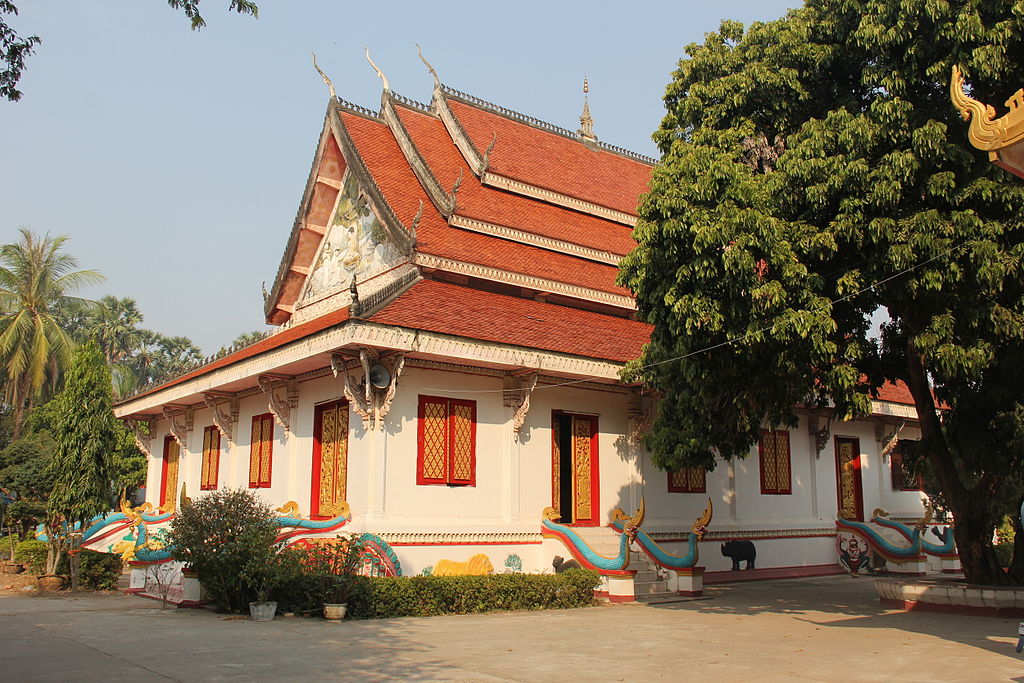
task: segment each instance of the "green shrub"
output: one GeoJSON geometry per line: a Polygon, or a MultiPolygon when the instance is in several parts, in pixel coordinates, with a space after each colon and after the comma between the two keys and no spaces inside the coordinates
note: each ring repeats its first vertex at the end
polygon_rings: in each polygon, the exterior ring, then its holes
{"type": "Polygon", "coordinates": [[[355,536],[339,536],[333,539],[325,539],[311,545],[291,548],[282,551],[278,557],[282,566],[288,568],[284,573],[289,576],[271,592],[271,599],[277,602],[280,610],[284,612],[309,613],[319,611],[324,604],[344,604],[348,602],[355,585],[354,579],[362,565],[363,543],[355,536]]]}
{"type": "MultiPolygon", "coordinates": [[[[442,577],[428,576],[374,578],[362,577],[334,577],[341,581],[352,581],[347,614],[356,619],[475,613],[495,611],[535,610],[583,607],[594,604],[593,590],[601,583],[597,573],[586,570],[570,570],[560,574],[510,574],[442,577]]],[[[322,608],[324,584],[318,576],[306,574],[283,586],[275,595],[282,611],[311,612],[322,608]]]]}
{"type": "Polygon", "coordinates": [[[258,587],[254,586],[256,563],[267,557],[268,550],[273,546],[278,531],[269,506],[247,489],[225,489],[211,493],[180,507],[172,523],[167,539],[173,558],[191,567],[198,575],[212,603],[225,610],[238,612],[248,609],[248,603],[257,599],[258,587]]]}
{"type": "Polygon", "coordinates": [[[16,547],[19,542],[19,537],[12,534],[0,539],[0,561],[10,559],[12,547],[16,547]]]}
{"type": "MultiPolygon", "coordinates": [[[[120,555],[89,550],[82,550],[79,557],[79,581],[80,587],[87,590],[108,591],[116,590],[118,582],[123,570],[123,562],[120,555]]],[[[69,575],[68,559],[65,555],[58,573],[63,576],[69,575]]]]}
{"type": "Polygon", "coordinates": [[[47,543],[39,540],[32,539],[19,542],[15,549],[15,560],[27,564],[29,572],[41,574],[45,569],[47,554],[47,543]]]}

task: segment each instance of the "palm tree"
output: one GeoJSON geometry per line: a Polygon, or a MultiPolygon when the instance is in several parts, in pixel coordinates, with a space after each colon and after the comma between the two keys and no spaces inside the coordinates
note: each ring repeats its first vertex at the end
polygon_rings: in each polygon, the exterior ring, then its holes
{"type": "Polygon", "coordinates": [[[48,234],[41,237],[22,227],[18,241],[0,246],[0,361],[3,365],[5,399],[13,408],[14,438],[18,438],[25,413],[42,394],[45,386],[53,390],[62,370],[68,366],[74,342],[59,324],[57,312],[78,298],[68,294],[83,286],[103,281],[104,277],[95,270],[75,270],[79,264],[75,258],[61,251],[68,238],[64,236],[52,237],[48,234]]]}
{"type": "Polygon", "coordinates": [[[107,294],[98,300],[94,313],[94,334],[108,364],[116,366],[134,355],[141,344],[143,339],[142,330],[137,326],[144,320],[135,300],[129,297],[121,298],[107,294]]]}

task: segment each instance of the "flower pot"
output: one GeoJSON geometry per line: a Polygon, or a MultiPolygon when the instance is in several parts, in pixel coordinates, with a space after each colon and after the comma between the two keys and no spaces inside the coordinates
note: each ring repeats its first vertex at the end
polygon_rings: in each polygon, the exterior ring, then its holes
{"type": "Polygon", "coordinates": [[[61,576],[53,575],[43,575],[38,577],[36,582],[39,589],[45,591],[59,591],[63,586],[63,579],[61,576]]]}
{"type": "Polygon", "coordinates": [[[277,602],[249,602],[252,620],[259,622],[269,622],[273,620],[276,612],[277,606],[277,602]]]}
{"type": "Polygon", "coordinates": [[[340,621],[344,619],[347,609],[347,604],[335,604],[325,603],[323,607],[324,618],[331,621],[340,621]]]}

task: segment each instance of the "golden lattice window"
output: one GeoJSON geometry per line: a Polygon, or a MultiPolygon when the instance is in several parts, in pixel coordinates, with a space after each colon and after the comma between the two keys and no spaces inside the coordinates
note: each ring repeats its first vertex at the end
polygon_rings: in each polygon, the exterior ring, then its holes
{"type": "Polygon", "coordinates": [[[204,434],[200,490],[216,490],[218,487],[220,444],[221,435],[219,429],[215,426],[209,426],[204,429],[204,434]]]}
{"type": "Polygon", "coordinates": [[[684,467],[679,470],[668,472],[668,492],[693,493],[706,493],[706,470],[701,467],[684,467]]]}
{"type": "Polygon", "coordinates": [[[249,488],[267,488],[271,487],[272,457],[274,434],[274,422],[271,413],[253,416],[252,421],[250,453],[249,488]]]}
{"type": "Polygon", "coordinates": [[[476,402],[442,397],[419,396],[418,421],[417,484],[475,485],[476,460],[475,456],[476,402]]]}
{"type": "Polygon", "coordinates": [[[791,462],[789,432],[784,430],[762,430],[759,443],[759,454],[761,478],[761,494],[791,494],[791,462]]]}

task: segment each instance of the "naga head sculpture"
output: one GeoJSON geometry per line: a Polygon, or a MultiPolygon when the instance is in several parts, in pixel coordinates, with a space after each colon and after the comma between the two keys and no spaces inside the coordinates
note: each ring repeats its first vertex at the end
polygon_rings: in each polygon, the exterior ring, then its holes
{"type": "Polygon", "coordinates": [[[924,531],[933,518],[933,507],[930,500],[925,500],[925,513],[923,517],[914,524],[915,528],[920,531],[924,531]]]}
{"type": "Polygon", "coordinates": [[[698,540],[701,540],[705,534],[713,516],[713,504],[710,496],[708,499],[708,504],[702,516],[696,520],[692,528],[693,533],[697,536],[698,540]]]}
{"type": "Polygon", "coordinates": [[[617,508],[613,511],[611,516],[613,521],[622,521],[624,532],[631,538],[635,538],[636,535],[645,518],[645,500],[642,496],[639,508],[633,516],[628,516],[621,508],[617,508]]]}
{"type": "Polygon", "coordinates": [[[560,512],[553,507],[550,506],[545,508],[542,513],[542,518],[550,521],[557,522],[561,520],[561,516],[560,512]]]}

